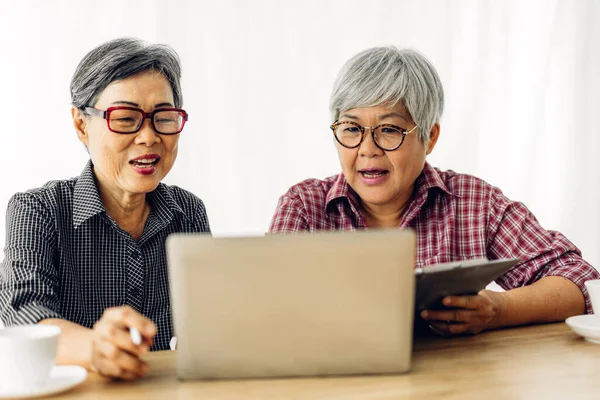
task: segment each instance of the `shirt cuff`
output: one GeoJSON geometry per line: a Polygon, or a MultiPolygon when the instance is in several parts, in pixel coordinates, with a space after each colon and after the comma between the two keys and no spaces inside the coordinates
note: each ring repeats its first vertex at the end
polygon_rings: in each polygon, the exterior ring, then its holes
{"type": "Polygon", "coordinates": [[[569,280],[578,286],[584,297],[585,303],[585,314],[592,314],[593,312],[591,301],[586,287],[585,286],[585,281],[589,280],[598,279],[600,278],[600,273],[594,268],[588,265],[576,265],[578,266],[568,265],[570,266],[559,267],[554,269],[544,276],[559,276],[569,280]]]}
{"type": "Polygon", "coordinates": [[[22,306],[17,310],[11,308],[6,314],[5,318],[2,319],[6,327],[12,326],[36,324],[42,320],[52,318],[64,319],[64,317],[55,311],[42,305],[30,303],[22,306]]]}

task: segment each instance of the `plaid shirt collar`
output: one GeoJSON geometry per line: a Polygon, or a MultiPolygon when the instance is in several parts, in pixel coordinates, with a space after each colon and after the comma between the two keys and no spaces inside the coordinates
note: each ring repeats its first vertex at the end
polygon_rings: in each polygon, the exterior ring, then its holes
{"type": "MultiPolygon", "coordinates": [[[[427,197],[430,188],[437,188],[449,195],[459,197],[459,196],[451,192],[445,184],[438,173],[429,163],[425,162],[424,167],[415,184],[415,191],[413,199],[421,199],[424,201],[427,197]]],[[[344,175],[340,173],[326,196],[326,205],[327,209],[338,201],[345,199],[347,200],[352,210],[355,214],[359,215],[360,203],[360,199],[358,195],[349,185],[344,175]]]]}
{"type": "MultiPolygon", "coordinates": [[[[93,169],[93,165],[90,159],[86,165],[74,186],[73,201],[73,227],[76,229],[87,220],[98,214],[105,213],[105,209],[99,194],[93,169]]],[[[168,224],[173,218],[173,212],[179,212],[186,218],[188,217],[180,206],[175,200],[169,191],[163,184],[159,184],[157,188],[148,194],[148,201],[152,204],[157,216],[164,224],[168,224]]]]}

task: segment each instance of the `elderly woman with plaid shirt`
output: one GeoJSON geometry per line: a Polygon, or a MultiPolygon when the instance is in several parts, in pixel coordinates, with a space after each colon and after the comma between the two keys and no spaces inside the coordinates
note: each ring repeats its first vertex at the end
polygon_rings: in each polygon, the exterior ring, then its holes
{"type": "Polygon", "coordinates": [[[415,51],[387,47],[368,49],[354,56],[344,65],[335,82],[331,97],[332,128],[341,165],[341,174],[321,180],[308,179],[290,188],[280,199],[270,226],[271,233],[328,231],[385,228],[413,228],[417,236],[416,267],[471,258],[517,258],[522,261],[496,280],[505,292],[484,290],[474,296],[448,296],[442,300],[447,309],[422,311],[421,316],[435,332],[448,335],[470,333],[510,326],[563,320],[570,316],[592,311],[584,281],[599,278],[598,271],[583,259],[578,248],[560,233],[543,229],[534,216],[522,203],[511,201],[497,188],[473,176],[436,169],[426,162],[426,156],[432,152],[439,137],[444,98],[442,85],[435,69],[425,57],[415,51]]]}

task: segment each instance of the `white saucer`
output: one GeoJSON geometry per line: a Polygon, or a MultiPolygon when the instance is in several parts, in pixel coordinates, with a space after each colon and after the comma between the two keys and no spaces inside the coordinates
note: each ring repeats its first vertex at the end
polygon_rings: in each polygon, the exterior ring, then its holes
{"type": "Polygon", "coordinates": [[[85,380],[88,372],[82,367],[78,366],[54,366],[45,385],[41,387],[31,387],[10,391],[10,392],[0,389],[0,399],[5,398],[22,398],[46,396],[62,392],[72,388],[85,380]]]}
{"type": "Polygon", "coordinates": [[[567,318],[565,322],[574,332],[584,337],[586,341],[597,344],[600,344],[600,316],[592,314],[586,314],[567,318]]]}

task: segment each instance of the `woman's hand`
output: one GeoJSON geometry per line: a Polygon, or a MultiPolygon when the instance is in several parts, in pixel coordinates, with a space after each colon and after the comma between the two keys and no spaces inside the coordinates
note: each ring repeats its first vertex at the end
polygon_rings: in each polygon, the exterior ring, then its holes
{"type": "Polygon", "coordinates": [[[476,334],[482,331],[495,328],[499,326],[499,318],[502,314],[503,300],[503,293],[486,290],[482,290],[477,295],[467,296],[450,296],[446,297],[442,300],[442,304],[450,309],[444,310],[426,310],[421,313],[421,317],[428,322],[432,330],[443,335],[476,334]]]}
{"type": "Polygon", "coordinates": [[[149,350],[157,331],[153,322],[129,306],[120,306],[105,310],[102,317],[93,327],[93,336],[91,350],[90,369],[103,376],[128,380],[132,380],[142,376],[148,371],[148,365],[139,357],[149,350]],[[142,336],[142,341],[138,346],[133,343],[129,332],[129,328],[137,328],[142,336]]]}

